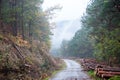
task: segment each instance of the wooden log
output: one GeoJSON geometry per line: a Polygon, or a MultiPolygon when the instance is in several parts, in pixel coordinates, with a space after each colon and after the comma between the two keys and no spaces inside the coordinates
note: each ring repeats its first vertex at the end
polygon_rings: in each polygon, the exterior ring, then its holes
{"type": "Polygon", "coordinates": [[[103,68],[100,70],[107,71],[118,72],[120,72],[120,69],[118,68],[103,68]]]}
{"type": "Polygon", "coordinates": [[[95,68],[94,74],[97,75],[98,69],[99,68],[95,68]]]}
{"type": "Polygon", "coordinates": [[[92,63],[84,63],[84,67],[88,68],[86,69],[89,70],[95,70],[95,68],[96,64],[92,63]]]}
{"type": "Polygon", "coordinates": [[[90,71],[91,70],[94,70],[95,68],[91,66],[89,66],[90,71]]]}
{"type": "Polygon", "coordinates": [[[120,69],[116,68],[96,68],[97,71],[107,71],[116,72],[120,72],[120,69]]]}
{"type": "Polygon", "coordinates": [[[111,75],[120,75],[120,72],[116,72],[106,71],[99,71],[95,74],[100,77],[106,76],[103,78],[108,77],[110,76],[111,78],[111,75]],[[104,75],[103,76],[103,74],[104,74],[104,75]]]}
{"type": "Polygon", "coordinates": [[[98,71],[98,74],[111,74],[120,75],[120,72],[116,72],[106,71],[98,71]]]}
{"type": "Polygon", "coordinates": [[[116,75],[110,74],[102,74],[101,77],[104,78],[109,78],[114,76],[116,75]]]}
{"type": "Polygon", "coordinates": [[[95,68],[95,72],[94,72],[96,76],[101,76],[97,73],[100,71],[102,71],[102,68],[95,68]]]}

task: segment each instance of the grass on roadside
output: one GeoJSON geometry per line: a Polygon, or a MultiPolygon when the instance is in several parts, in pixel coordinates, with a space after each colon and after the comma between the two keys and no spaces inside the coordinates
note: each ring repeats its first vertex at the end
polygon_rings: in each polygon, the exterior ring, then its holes
{"type": "Polygon", "coordinates": [[[94,80],[103,80],[95,75],[93,70],[89,70],[91,71],[88,71],[88,75],[94,80]]]}
{"type": "Polygon", "coordinates": [[[108,80],[120,80],[120,76],[113,76],[115,77],[112,77],[108,80]]]}
{"type": "MultiPolygon", "coordinates": [[[[92,79],[95,80],[104,80],[100,78],[95,75],[93,70],[89,70],[91,71],[88,71],[88,75],[91,76],[92,79]]],[[[109,79],[107,80],[120,80],[120,76],[116,76],[112,77],[109,79]]]]}

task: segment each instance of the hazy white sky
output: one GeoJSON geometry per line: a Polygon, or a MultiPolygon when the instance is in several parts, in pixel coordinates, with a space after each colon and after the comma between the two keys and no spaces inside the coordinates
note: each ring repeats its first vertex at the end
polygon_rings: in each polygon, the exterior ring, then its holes
{"type": "Polygon", "coordinates": [[[57,15],[55,19],[55,21],[67,20],[71,20],[80,18],[81,16],[81,14],[82,16],[85,11],[85,9],[87,5],[90,0],[44,0],[43,9],[46,9],[50,7],[58,4],[63,7],[61,11],[57,13],[57,15]]]}
{"type": "Polygon", "coordinates": [[[51,41],[52,39],[52,48],[56,48],[59,47],[63,39],[64,40],[70,40],[74,35],[77,30],[80,29],[80,22],[79,24],[80,20],[81,16],[82,16],[86,9],[87,5],[88,4],[90,0],[44,0],[43,8],[44,10],[51,7],[55,5],[59,5],[63,8],[58,12],[56,14],[56,19],[55,17],[53,21],[58,23],[58,22],[62,21],[66,21],[66,20],[70,22],[65,23],[62,27],[60,26],[57,27],[52,31],[54,35],[53,34],[51,41]]]}

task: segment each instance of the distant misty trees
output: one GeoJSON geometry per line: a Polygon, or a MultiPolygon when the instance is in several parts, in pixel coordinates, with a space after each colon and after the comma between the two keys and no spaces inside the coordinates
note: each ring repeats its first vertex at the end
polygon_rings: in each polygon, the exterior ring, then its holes
{"type": "Polygon", "coordinates": [[[66,57],[78,57],[82,58],[93,57],[92,53],[93,55],[93,49],[92,42],[91,42],[89,37],[88,36],[88,31],[84,29],[79,29],[81,30],[78,30],[73,38],[69,41],[65,41],[65,40],[62,42],[60,50],[62,55],[66,57]]]}

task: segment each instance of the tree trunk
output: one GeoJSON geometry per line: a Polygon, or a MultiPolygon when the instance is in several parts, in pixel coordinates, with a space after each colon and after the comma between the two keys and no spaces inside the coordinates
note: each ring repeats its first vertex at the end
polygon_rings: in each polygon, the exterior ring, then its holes
{"type": "Polygon", "coordinates": [[[13,11],[9,14],[11,14],[11,18],[14,19],[11,23],[12,28],[12,32],[13,36],[17,36],[17,24],[16,20],[17,18],[16,13],[15,9],[16,11],[16,0],[12,0],[11,2],[10,0],[10,7],[13,11]]]}
{"type": "Polygon", "coordinates": [[[1,21],[2,13],[1,15],[2,4],[2,0],[0,0],[0,19],[1,21]]]}
{"type": "Polygon", "coordinates": [[[13,8],[15,12],[13,16],[15,20],[13,22],[13,31],[14,29],[13,34],[15,36],[17,36],[17,16],[16,5],[17,5],[16,0],[14,0],[13,7],[13,8]]]}
{"type": "Polygon", "coordinates": [[[23,18],[24,20],[23,16],[24,18],[23,14],[24,10],[23,11],[24,6],[23,8],[24,4],[24,2],[25,1],[21,0],[22,4],[21,5],[22,10],[21,13],[22,14],[21,19],[21,27],[22,31],[21,29],[22,33],[22,38],[25,39],[24,32],[24,23],[23,18]]]}

